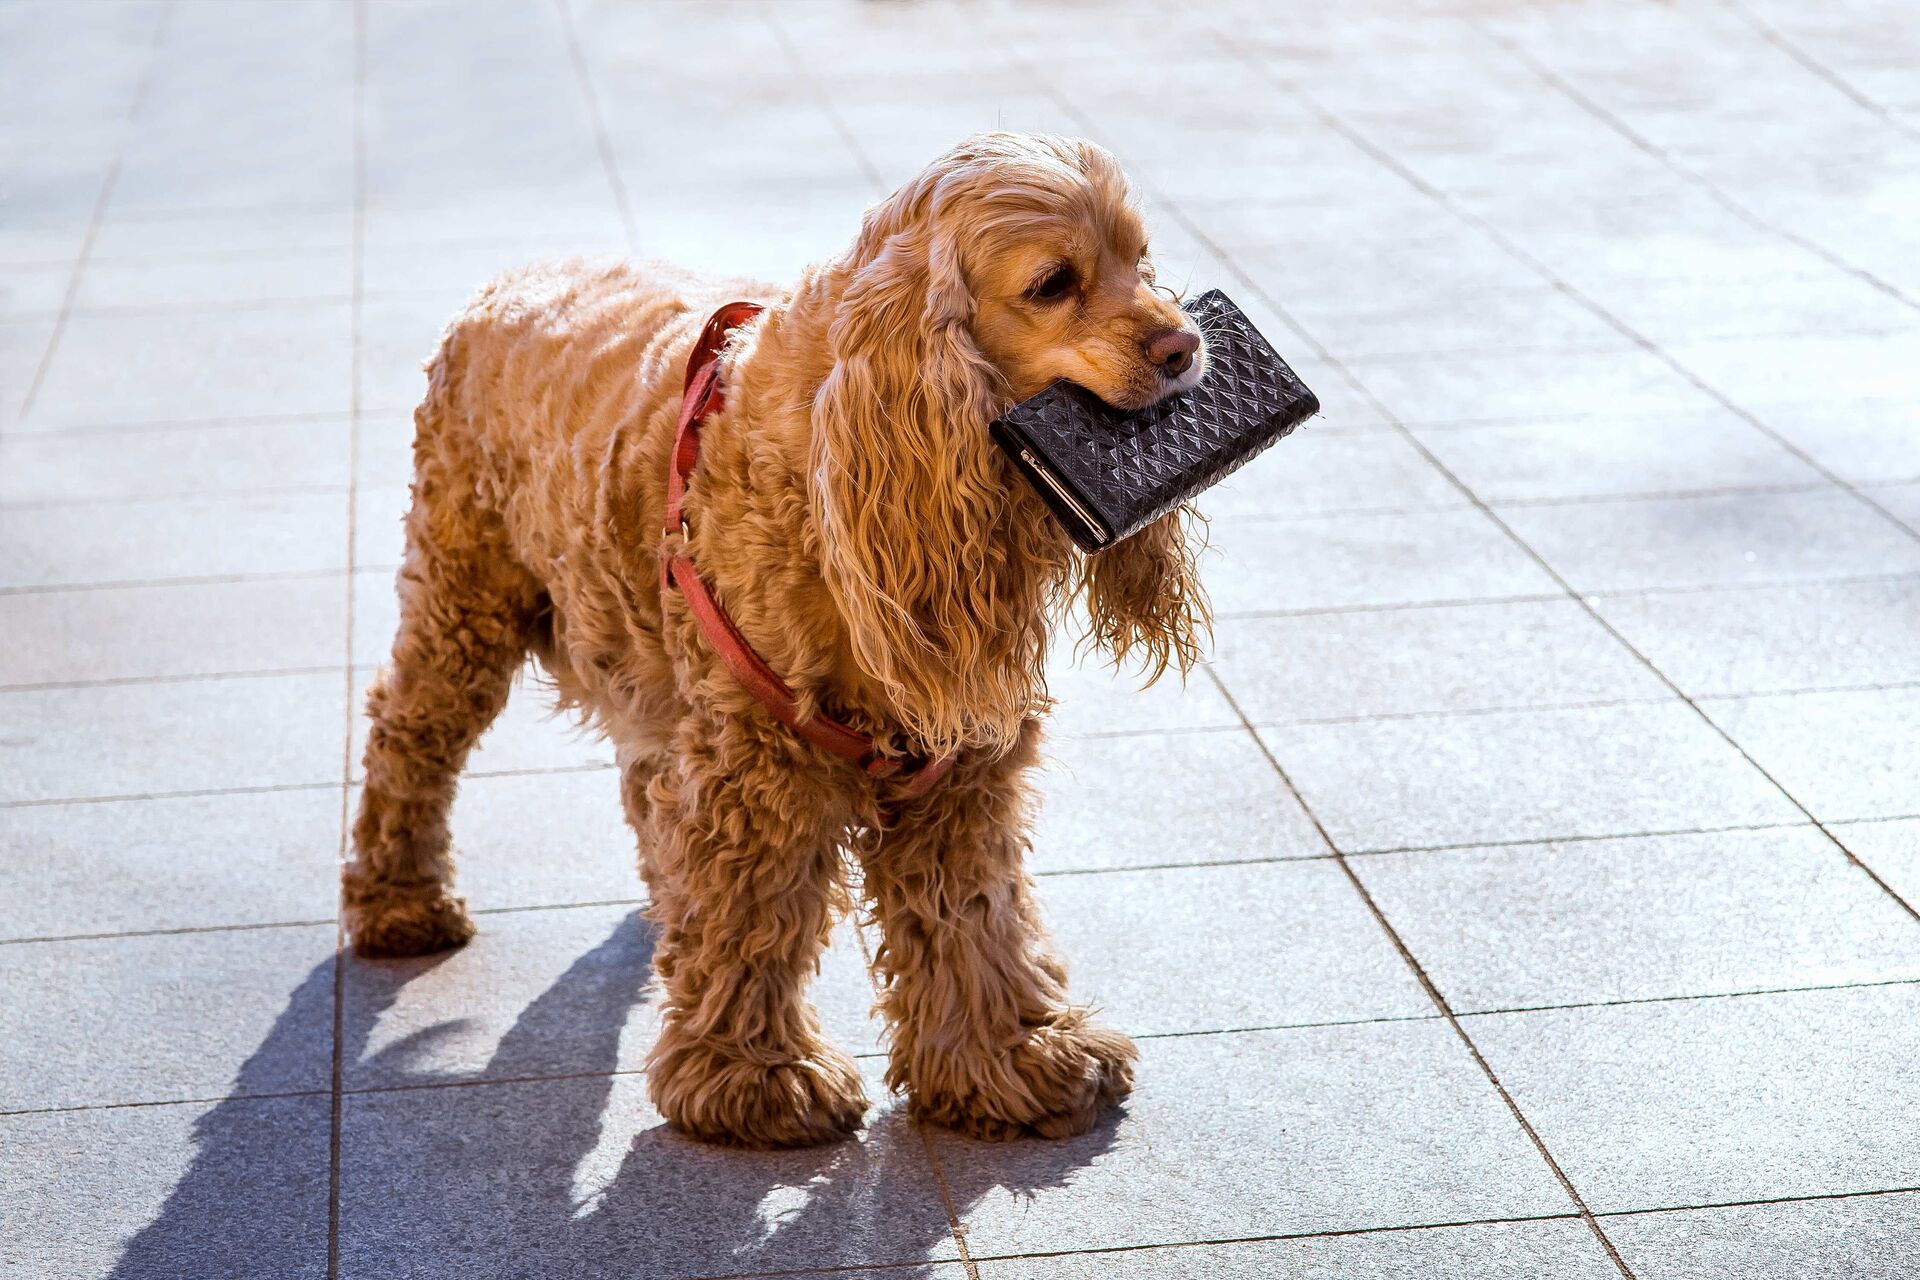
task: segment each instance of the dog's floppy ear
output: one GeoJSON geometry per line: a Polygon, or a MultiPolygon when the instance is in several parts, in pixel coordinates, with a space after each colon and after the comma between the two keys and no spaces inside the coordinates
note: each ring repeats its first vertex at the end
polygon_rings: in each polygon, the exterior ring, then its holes
{"type": "Polygon", "coordinates": [[[1197,553],[1204,548],[1204,518],[1191,508],[1183,505],[1110,548],[1083,560],[1075,587],[1089,619],[1088,641],[1109,653],[1117,666],[1133,658],[1140,658],[1148,684],[1173,667],[1184,676],[1197,664],[1210,635],[1211,609],[1197,570],[1197,553]]]}
{"type": "Polygon", "coordinates": [[[926,750],[942,751],[963,743],[1010,743],[1040,694],[1047,576],[1035,572],[1033,535],[1008,518],[1009,488],[985,429],[998,406],[998,376],[969,335],[974,305],[955,244],[910,190],[872,213],[845,269],[850,272],[828,333],[833,365],[814,402],[812,511],[822,540],[824,575],[848,626],[855,660],[888,694],[900,725],[926,750]]]}

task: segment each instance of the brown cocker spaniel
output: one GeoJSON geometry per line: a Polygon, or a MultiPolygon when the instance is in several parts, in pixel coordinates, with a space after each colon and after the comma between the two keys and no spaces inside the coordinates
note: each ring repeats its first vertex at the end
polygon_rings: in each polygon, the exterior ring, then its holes
{"type": "Polygon", "coordinates": [[[853,247],[784,290],[648,265],[563,263],[510,273],[483,290],[446,331],[415,419],[414,474],[392,660],[371,692],[363,794],[344,886],[348,928],[363,955],[419,954],[464,943],[474,928],[454,888],[447,816],[468,750],[499,712],[528,653],[614,745],[654,922],[663,1028],[645,1068],[652,1098],[670,1122],[699,1137],[758,1147],[816,1143],[859,1127],[867,1101],[853,1060],[830,1042],[804,993],[834,921],[858,891],[882,938],[874,959],[891,1046],[887,1079],[920,1117],[985,1137],[1077,1134],[1130,1089],[1134,1046],[1073,1003],[1025,868],[1050,631],[1078,611],[1094,643],[1157,674],[1194,663],[1208,623],[1186,511],[1174,513],[1096,558],[1083,558],[1000,457],[986,426],[1004,408],[1066,378],[1121,406],[1143,406],[1193,384],[1205,359],[1190,320],[1153,281],[1142,224],[1113,156],[1083,140],[993,134],[967,140],[868,212],[853,247]],[[831,713],[900,758],[952,756],[952,770],[919,797],[800,738],[732,675],[660,571],[663,557],[685,551],[751,645],[792,688],[803,712],[831,713]],[[709,313],[734,298],[764,305],[719,353],[725,406],[706,423],[682,532],[661,533],[684,365],[709,313]]]}

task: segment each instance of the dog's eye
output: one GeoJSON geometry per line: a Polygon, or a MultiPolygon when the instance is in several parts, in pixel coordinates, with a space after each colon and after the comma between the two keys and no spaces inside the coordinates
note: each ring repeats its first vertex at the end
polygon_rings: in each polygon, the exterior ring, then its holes
{"type": "Polygon", "coordinates": [[[1054,269],[1031,288],[1029,294],[1032,298],[1043,301],[1054,301],[1063,297],[1073,289],[1077,281],[1076,274],[1071,266],[1061,265],[1054,269]]]}

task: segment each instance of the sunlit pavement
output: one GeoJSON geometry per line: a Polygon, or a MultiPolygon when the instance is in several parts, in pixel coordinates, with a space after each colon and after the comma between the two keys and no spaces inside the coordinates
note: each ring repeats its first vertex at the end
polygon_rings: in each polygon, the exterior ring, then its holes
{"type": "Polygon", "coordinates": [[[1907,2],[1112,5],[276,3],[9,3],[0,8],[0,1161],[0,1273],[25,1277],[683,1277],[843,1269],[870,1276],[1896,1280],[1920,1265],[1920,216],[1920,29],[1907,2]],[[412,405],[441,320],[491,272],[560,251],[634,252],[782,278],[849,241],[862,208],[967,131],[998,126],[1084,133],[1115,148],[1138,180],[1167,279],[1236,296],[1320,394],[1326,413],[1210,496],[1218,653],[1188,685],[1143,692],[1065,667],[1036,871],[1081,992],[1142,1045],[1134,1099],[1085,1139],[991,1147],[916,1128],[879,1082],[882,1047],[851,926],[827,960],[817,997],[836,1038],[865,1055],[877,1108],[859,1141],[776,1157],[713,1151],[672,1135],[645,1101],[648,932],[606,746],[571,735],[529,683],[476,757],[455,820],[479,940],[437,961],[380,965],[340,954],[333,881],[357,766],[359,696],[390,638],[412,405]]]}

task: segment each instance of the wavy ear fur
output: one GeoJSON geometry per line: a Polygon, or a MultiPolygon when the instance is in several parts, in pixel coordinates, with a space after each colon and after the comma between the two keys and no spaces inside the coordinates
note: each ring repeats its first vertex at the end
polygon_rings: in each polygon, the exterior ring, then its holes
{"type": "Polygon", "coordinates": [[[1137,657],[1149,685],[1172,667],[1184,677],[1197,664],[1211,633],[1210,604],[1198,575],[1197,556],[1205,548],[1204,517],[1188,505],[1174,510],[1101,554],[1083,559],[1075,583],[1075,594],[1084,606],[1089,622],[1086,641],[1108,652],[1117,666],[1137,657]]]}
{"type": "Polygon", "coordinates": [[[1012,490],[985,428],[1004,401],[997,374],[969,337],[974,304],[952,238],[940,234],[911,189],[872,214],[853,252],[828,335],[833,364],[815,400],[811,461],[813,514],[822,539],[824,576],[846,623],[855,661],[886,693],[898,723],[921,749],[1014,743],[1022,720],[1043,707],[1047,614],[1067,568],[1061,542],[1031,516],[1031,499],[1012,490]]]}

